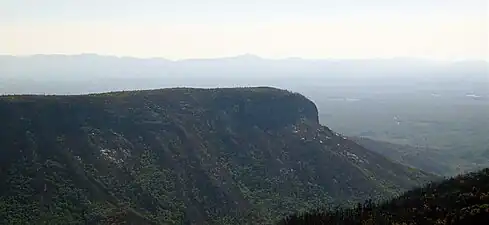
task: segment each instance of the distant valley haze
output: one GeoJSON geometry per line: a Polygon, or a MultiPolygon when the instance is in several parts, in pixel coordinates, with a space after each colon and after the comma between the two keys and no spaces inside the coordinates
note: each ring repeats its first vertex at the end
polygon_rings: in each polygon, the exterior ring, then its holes
{"type": "MultiPolygon", "coordinates": [[[[179,86],[200,87],[265,86],[275,86],[294,90],[306,86],[317,88],[349,89],[354,88],[358,91],[362,88],[377,88],[370,93],[378,92],[393,93],[406,91],[420,93],[426,92],[426,97],[441,96],[439,89],[447,88],[459,92],[459,96],[487,98],[488,92],[486,86],[489,82],[489,63],[485,61],[459,61],[453,62],[426,60],[411,58],[338,60],[310,60],[298,58],[280,59],[268,59],[250,54],[246,54],[233,57],[209,59],[170,60],[159,58],[144,58],[105,56],[93,54],[82,54],[78,55],[60,55],[0,56],[0,78],[3,82],[0,90],[1,94],[77,94],[123,90],[150,89],[179,86]]],[[[333,97],[365,98],[369,96],[344,96],[338,95],[333,97]]]]}

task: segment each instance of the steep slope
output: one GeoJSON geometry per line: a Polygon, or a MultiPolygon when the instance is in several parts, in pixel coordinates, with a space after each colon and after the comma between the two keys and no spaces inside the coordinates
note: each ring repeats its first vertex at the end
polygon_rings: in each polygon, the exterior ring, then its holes
{"type": "Polygon", "coordinates": [[[257,224],[270,223],[282,215],[323,205],[338,205],[357,200],[391,196],[435,177],[392,162],[380,155],[370,151],[320,125],[316,105],[301,95],[266,87],[260,88],[213,89],[167,89],[146,91],[120,92],[80,96],[5,96],[0,98],[0,123],[4,129],[0,134],[0,179],[7,182],[0,183],[0,212],[6,224],[109,224],[115,220],[136,224],[238,224],[252,221],[257,224]]]}
{"type": "Polygon", "coordinates": [[[388,202],[377,205],[367,201],[364,205],[359,205],[355,208],[324,212],[315,212],[291,216],[283,220],[278,224],[285,225],[298,225],[305,224],[309,225],[320,224],[355,225],[365,224],[394,225],[413,224],[413,225],[430,224],[463,225],[469,224],[474,225],[486,225],[489,220],[489,169],[485,169],[478,172],[462,175],[437,183],[431,183],[422,188],[418,188],[408,192],[401,196],[388,202]]]}

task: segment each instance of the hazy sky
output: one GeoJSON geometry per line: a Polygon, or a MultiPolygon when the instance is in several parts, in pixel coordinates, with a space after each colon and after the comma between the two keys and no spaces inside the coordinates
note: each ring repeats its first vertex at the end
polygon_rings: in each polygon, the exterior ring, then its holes
{"type": "Polygon", "coordinates": [[[164,57],[170,59],[216,57],[250,53],[270,58],[296,57],[313,58],[379,58],[404,56],[443,59],[489,59],[489,8],[487,0],[302,0],[152,0],[0,0],[0,54],[67,54],[90,53],[144,57],[164,57]]]}

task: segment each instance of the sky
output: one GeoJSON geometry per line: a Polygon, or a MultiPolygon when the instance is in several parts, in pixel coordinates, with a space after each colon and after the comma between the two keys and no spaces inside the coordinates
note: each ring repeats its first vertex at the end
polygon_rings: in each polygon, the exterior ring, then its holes
{"type": "Polygon", "coordinates": [[[249,53],[268,58],[300,57],[305,58],[375,58],[412,57],[444,60],[477,59],[489,60],[489,9],[488,0],[293,0],[121,0],[0,0],[0,54],[15,55],[48,54],[70,54],[93,53],[105,55],[144,57],[161,57],[169,59],[208,58],[231,56],[249,53]]]}

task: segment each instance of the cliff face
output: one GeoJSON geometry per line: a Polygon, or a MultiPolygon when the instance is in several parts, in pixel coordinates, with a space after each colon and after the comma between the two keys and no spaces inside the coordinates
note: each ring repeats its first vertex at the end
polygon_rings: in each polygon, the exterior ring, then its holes
{"type": "Polygon", "coordinates": [[[316,105],[301,95],[277,89],[263,87],[258,88],[210,89],[188,89],[184,88],[129,92],[120,92],[80,96],[0,96],[0,122],[3,128],[0,134],[0,179],[7,181],[0,184],[0,212],[6,212],[7,224],[34,224],[46,222],[50,224],[103,224],[122,220],[135,224],[178,224],[185,223],[206,224],[271,223],[282,215],[323,205],[336,205],[350,201],[389,196],[433,178],[431,175],[404,167],[366,149],[320,125],[316,105]]]}
{"type": "Polygon", "coordinates": [[[300,121],[306,120],[314,123],[318,123],[318,112],[315,104],[301,95],[287,92],[281,90],[266,88],[259,88],[252,91],[249,89],[235,89],[237,92],[218,91],[213,101],[213,106],[220,111],[223,111],[230,114],[233,120],[251,125],[255,125],[260,128],[269,130],[273,129],[282,128],[288,125],[292,125],[300,121]]]}

